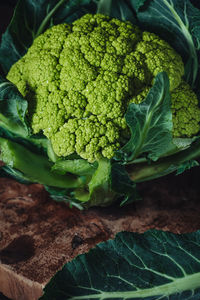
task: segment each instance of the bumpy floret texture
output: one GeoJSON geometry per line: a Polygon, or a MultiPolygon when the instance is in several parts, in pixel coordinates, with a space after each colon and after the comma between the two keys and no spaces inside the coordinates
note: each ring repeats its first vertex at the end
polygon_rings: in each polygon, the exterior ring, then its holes
{"type": "Polygon", "coordinates": [[[51,142],[56,155],[65,157],[71,154],[76,153],[91,162],[102,157],[112,158],[116,150],[120,148],[128,138],[128,131],[124,116],[129,102],[139,103],[143,101],[149,90],[157,73],[167,71],[170,81],[170,88],[172,95],[172,101],[174,136],[192,136],[199,131],[200,112],[197,108],[197,98],[190,88],[182,79],[184,68],[181,58],[168,44],[153,33],[143,32],[129,22],[125,22],[98,14],[94,15],[88,14],[70,24],[63,24],[54,26],[35,39],[27,54],[12,67],[7,78],[15,84],[23,95],[29,102],[29,119],[34,133],[42,132],[51,142]]]}

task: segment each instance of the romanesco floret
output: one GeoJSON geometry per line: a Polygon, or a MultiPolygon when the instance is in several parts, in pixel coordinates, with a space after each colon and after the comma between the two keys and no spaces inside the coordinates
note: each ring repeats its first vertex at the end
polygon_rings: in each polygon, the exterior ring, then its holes
{"type": "Polygon", "coordinates": [[[181,58],[169,44],[152,33],[139,31],[139,28],[126,21],[122,21],[99,14],[87,14],[71,24],[64,24],[53,26],[34,40],[26,55],[13,65],[7,77],[11,81],[16,85],[22,94],[29,102],[29,118],[34,135],[41,131],[51,142],[56,155],[65,157],[71,154],[76,153],[91,162],[102,157],[112,158],[116,150],[120,148],[128,138],[129,134],[125,120],[124,115],[130,102],[139,103],[143,101],[152,85],[155,76],[162,71],[166,71],[169,77],[172,102],[174,137],[191,136],[199,131],[200,114],[197,105],[197,98],[188,85],[182,79],[184,71],[184,66],[181,58]]]}
{"type": "Polygon", "coordinates": [[[172,113],[174,117],[173,120],[173,133],[174,137],[179,137],[184,135],[185,136],[190,137],[196,133],[197,133],[199,129],[200,111],[198,108],[198,102],[197,98],[195,94],[191,89],[189,85],[183,80],[182,80],[178,87],[171,92],[172,109],[172,113]]]}

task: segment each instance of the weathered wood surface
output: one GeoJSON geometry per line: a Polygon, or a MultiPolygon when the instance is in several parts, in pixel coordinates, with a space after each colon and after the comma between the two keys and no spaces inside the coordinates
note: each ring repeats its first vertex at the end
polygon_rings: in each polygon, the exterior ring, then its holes
{"type": "Polygon", "coordinates": [[[42,294],[43,285],[37,282],[35,282],[26,278],[25,277],[18,274],[13,270],[8,268],[8,266],[2,264],[0,267],[0,273],[2,292],[6,295],[13,299],[25,300],[29,300],[38,299],[42,294]]]}
{"type": "Polygon", "coordinates": [[[192,175],[188,177],[169,177],[149,183],[140,185],[144,200],[122,208],[114,206],[107,208],[96,208],[83,211],[68,208],[65,204],[56,203],[49,198],[41,185],[22,185],[10,179],[0,178],[0,291],[8,297],[15,300],[37,300],[42,293],[42,289],[49,280],[65,263],[73,258],[78,254],[83,253],[99,242],[112,238],[118,232],[122,230],[142,232],[150,228],[154,228],[172,231],[177,233],[194,231],[200,228],[199,212],[200,214],[199,187],[193,180],[192,175]]]}

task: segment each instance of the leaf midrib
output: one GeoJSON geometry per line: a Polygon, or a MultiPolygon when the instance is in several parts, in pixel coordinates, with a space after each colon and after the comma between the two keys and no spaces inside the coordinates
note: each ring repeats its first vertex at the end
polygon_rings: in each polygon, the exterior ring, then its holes
{"type": "MultiPolygon", "coordinates": [[[[141,299],[143,298],[163,295],[164,296],[169,296],[177,293],[181,293],[190,290],[194,291],[195,289],[200,288],[200,272],[194,274],[185,276],[181,278],[175,278],[172,282],[165,284],[142,290],[131,291],[123,292],[101,292],[100,290],[98,294],[92,294],[81,296],[77,296],[69,298],[67,298],[71,300],[92,299],[110,299],[115,298],[115,299],[119,298],[119,299],[123,298],[124,300],[127,299],[132,299],[140,297],[141,299]]],[[[77,288],[89,289],[90,288],[78,286],[77,288]]]]}
{"type": "MultiPolygon", "coordinates": [[[[192,85],[194,85],[197,76],[198,70],[198,61],[197,54],[196,52],[194,43],[188,28],[187,23],[186,26],[180,17],[177,13],[170,1],[170,3],[169,4],[167,0],[163,0],[163,1],[166,6],[170,11],[172,15],[181,29],[184,36],[185,36],[190,53],[194,61],[193,70],[193,80],[192,85]]],[[[183,5],[186,6],[186,3],[183,5]]],[[[185,8],[186,10],[186,7],[185,8]]]]}
{"type": "Polygon", "coordinates": [[[162,88],[162,92],[160,96],[159,95],[159,100],[153,105],[153,109],[149,108],[148,109],[150,112],[147,114],[145,126],[144,127],[140,132],[142,132],[142,134],[140,134],[140,140],[139,144],[135,150],[135,152],[133,160],[137,158],[141,153],[141,152],[144,147],[144,143],[149,134],[149,132],[152,126],[151,122],[155,111],[162,101],[163,101],[164,93],[163,89],[162,88]]]}
{"type": "Polygon", "coordinates": [[[38,29],[34,37],[35,38],[41,34],[44,30],[46,26],[46,25],[49,21],[50,19],[60,7],[64,2],[68,2],[68,0],[60,0],[55,6],[46,16],[38,29]]]}

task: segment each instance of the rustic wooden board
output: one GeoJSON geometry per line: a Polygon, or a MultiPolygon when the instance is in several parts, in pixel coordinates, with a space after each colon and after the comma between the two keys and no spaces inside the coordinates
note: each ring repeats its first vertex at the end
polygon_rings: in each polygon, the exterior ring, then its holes
{"type": "Polygon", "coordinates": [[[142,232],[150,228],[154,228],[172,231],[177,233],[193,231],[200,228],[199,212],[200,214],[199,187],[191,177],[168,177],[164,179],[156,180],[152,183],[145,183],[140,186],[144,200],[123,208],[114,206],[107,208],[96,208],[83,211],[68,208],[65,204],[60,204],[52,201],[41,185],[22,185],[10,179],[0,178],[0,291],[6,296],[14,300],[37,300],[42,293],[42,289],[49,280],[65,263],[73,258],[78,254],[83,253],[99,242],[104,241],[114,236],[117,232],[124,230],[142,232]]]}

